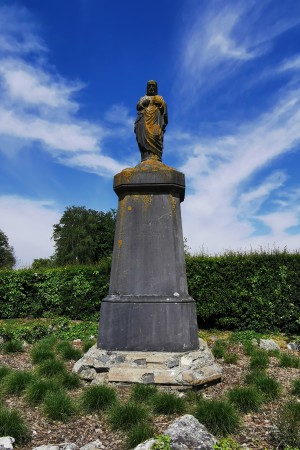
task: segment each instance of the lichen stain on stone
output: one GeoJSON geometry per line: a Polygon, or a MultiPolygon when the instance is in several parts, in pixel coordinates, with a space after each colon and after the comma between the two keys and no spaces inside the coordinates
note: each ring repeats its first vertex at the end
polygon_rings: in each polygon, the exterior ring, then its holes
{"type": "Polygon", "coordinates": [[[122,243],[123,243],[122,239],[119,239],[118,242],[118,247],[121,248],[122,247],[122,243]]]}
{"type": "Polygon", "coordinates": [[[142,195],[141,197],[143,209],[146,210],[151,206],[153,199],[153,194],[144,194],[146,195],[142,195]]]}
{"type": "Polygon", "coordinates": [[[170,195],[170,199],[171,207],[174,214],[176,211],[176,202],[174,197],[171,193],[170,195]]]}
{"type": "Polygon", "coordinates": [[[127,209],[129,210],[127,211],[129,211],[133,210],[132,209],[131,205],[130,207],[129,205],[127,209]]]}

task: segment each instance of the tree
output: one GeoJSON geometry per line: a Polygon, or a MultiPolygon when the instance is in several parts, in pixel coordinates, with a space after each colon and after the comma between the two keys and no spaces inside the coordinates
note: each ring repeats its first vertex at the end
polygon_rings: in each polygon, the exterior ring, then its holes
{"type": "Polygon", "coordinates": [[[74,264],[93,264],[98,262],[103,257],[112,254],[116,216],[115,209],[105,213],[82,207],[71,206],[67,207],[61,218],[59,223],[53,226],[54,231],[52,236],[55,242],[55,248],[54,261],[57,265],[74,264]]]}
{"type": "Polygon", "coordinates": [[[8,239],[4,232],[0,230],[0,269],[6,268],[8,269],[12,269],[16,262],[15,256],[14,255],[14,251],[13,247],[9,245],[8,239]]]}
{"type": "Polygon", "coordinates": [[[49,258],[42,258],[34,259],[31,266],[32,269],[35,270],[45,269],[53,267],[53,258],[51,257],[49,258]]]}

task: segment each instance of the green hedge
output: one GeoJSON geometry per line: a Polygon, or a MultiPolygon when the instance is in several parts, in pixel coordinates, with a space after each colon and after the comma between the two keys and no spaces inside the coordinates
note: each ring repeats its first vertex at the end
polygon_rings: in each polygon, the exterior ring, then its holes
{"type": "Polygon", "coordinates": [[[249,254],[237,253],[214,257],[201,256],[195,257],[187,257],[187,268],[189,291],[190,295],[196,300],[198,317],[200,326],[205,326],[232,329],[251,329],[259,332],[272,331],[299,332],[300,312],[300,254],[280,253],[254,252],[249,254]]]}
{"type": "Polygon", "coordinates": [[[33,270],[0,271],[0,318],[33,317],[62,316],[68,317],[72,319],[87,319],[92,318],[95,314],[99,314],[101,299],[107,295],[109,284],[109,274],[101,272],[96,266],[88,267],[74,267],[50,269],[38,272],[33,270]]]}
{"type": "MultiPolygon", "coordinates": [[[[286,252],[264,253],[246,254],[239,253],[213,257],[205,256],[187,256],[187,275],[190,294],[196,301],[200,327],[214,327],[230,329],[251,329],[259,332],[274,331],[282,331],[296,333],[300,332],[300,254],[290,254],[286,252]]],[[[87,319],[98,317],[101,300],[107,295],[109,283],[108,267],[96,267],[77,266],[40,271],[28,270],[0,271],[0,318],[35,317],[64,316],[73,319],[87,319]]]]}

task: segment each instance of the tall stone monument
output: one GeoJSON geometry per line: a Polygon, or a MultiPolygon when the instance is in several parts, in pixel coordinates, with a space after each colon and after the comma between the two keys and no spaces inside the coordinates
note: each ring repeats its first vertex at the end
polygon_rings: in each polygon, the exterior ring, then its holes
{"type": "Polygon", "coordinates": [[[141,161],[136,167],[123,170],[114,177],[114,189],[119,199],[109,293],[102,301],[100,315],[98,347],[85,356],[85,365],[77,363],[76,371],[84,373],[88,368],[94,368],[98,380],[171,384],[200,384],[220,378],[220,368],[214,362],[214,358],[203,341],[199,344],[195,302],[188,294],[183,241],[180,204],[184,200],[185,188],[185,179],[184,174],[162,163],[163,139],[168,120],[166,103],[157,91],[157,83],[152,80],[147,83],[147,93],[137,102],[137,116],[134,129],[141,154],[141,161]]]}

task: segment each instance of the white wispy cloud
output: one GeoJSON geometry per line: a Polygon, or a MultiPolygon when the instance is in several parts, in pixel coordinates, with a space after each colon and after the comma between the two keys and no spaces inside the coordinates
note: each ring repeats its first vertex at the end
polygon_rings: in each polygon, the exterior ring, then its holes
{"type": "Polygon", "coordinates": [[[273,244],[284,246],[288,245],[292,248],[299,248],[299,236],[289,234],[289,228],[300,224],[299,209],[296,202],[297,194],[288,193],[286,186],[287,176],[283,171],[277,171],[268,175],[261,181],[259,186],[245,188],[257,171],[268,166],[276,157],[292,150],[300,143],[300,90],[294,90],[285,92],[273,109],[252,122],[237,129],[235,134],[227,137],[210,138],[202,144],[200,137],[196,137],[193,151],[181,169],[186,174],[190,186],[195,192],[187,197],[183,205],[184,228],[189,244],[194,250],[201,249],[203,245],[212,252],[219,252],[228,248],[242,248],[273,244]],[[260,207],[273,197],[272,212],[262,214],[260,207]],[[269,227],[270,233],[260,233],[254,220],[269,227]]]}
{"type": "Polygon", "coordinates": [[[54,247],[51,238],[53,231],[53,224],[58,223],[60,219],[61,214],[50,201],[35,201],[17,196],[0,196],[0,210],[6,214],[1,214],[1,229],[8,236],[10,245],[14,247],[18,267],[29,266],[34,258],[46,258],[50,256],[54,253],[54,247]]]}

